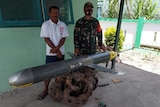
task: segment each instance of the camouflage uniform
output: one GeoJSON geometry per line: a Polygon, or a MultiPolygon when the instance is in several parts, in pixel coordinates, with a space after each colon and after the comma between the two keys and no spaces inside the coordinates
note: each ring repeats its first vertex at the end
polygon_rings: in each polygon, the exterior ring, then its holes
{"type": "Polygon", "coordinates": [[[102,46],[102,30],[100,26],[99,22],[96,18],[92,17],[91,20],[86,20],[84,16],[83,18],[79,19],[76,23],[74,30],[74,44],[75,48],[78,48],[80,53],[81,54],[85,55],[88,54],[92,54],[96,53],[96,46],[97,48],[96,43],[98,38],[98,45],[101,46],[102,46]]]}

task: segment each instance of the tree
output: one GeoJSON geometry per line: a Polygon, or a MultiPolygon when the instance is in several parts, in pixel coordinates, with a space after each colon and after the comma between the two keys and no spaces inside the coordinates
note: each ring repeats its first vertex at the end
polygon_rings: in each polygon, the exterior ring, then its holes
{"type": "MultiPolygon", "coordinates": [[[[114,27],[110,27],[106,29],[104,33],[105,41],[106,46],[109,46],[113,48],[115,44],[116,32],[116,28],[114,27]]],[[[125,40],[124,32],[121,28],[119,36],[118,45],[117,51],[120,52],[122,49],[124,40],[125,40]]]]}
{"type": "Polygon", "coordinates": [[[104,0],[104,5],[102,10],[105,10],[103,11],[102,12],[102,17],[115,18],[117,18],[119,13],[119,0],[104,0]],[[107,8],[106,6],[107,4],[107,8]]]}
{"type": "Polygon", "coordinates": [[[155,2],[154,2],[151,0],[137,0],[133,3],[133,7],[132,12],[134,13],[131,14],[133,19],[138,19],[138,17],[144,17],[149,20],[155,19],[153,18],[157,15],[155,14],[158,14],[159,8],[157,7],[158,3],[157,1],[155,2]]]}
{"type": "MultiPolygon", "coordinates": [[[[125,0],[124,11],[123,18],[136,19],[138,19],[140,17],[144,17],[148,20],[156,19],[155,18],[156,16],[160,10],[160,8],[158,6],[158,0],[155,1],[151,0],[125,0]]],[[[104,1],[105,9],[104,7],[104,6],[103,6],[102,17],[107,18],[118,18],[120,3],[119,2],[121,1],[117,0],[104,0],[104,1]],[[106,7],[107,5],[107,9],[106,7]]]]}

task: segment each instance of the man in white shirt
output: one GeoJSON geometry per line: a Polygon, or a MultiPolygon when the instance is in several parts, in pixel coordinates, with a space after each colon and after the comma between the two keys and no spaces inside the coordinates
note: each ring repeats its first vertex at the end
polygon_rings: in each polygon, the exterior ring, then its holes
{"type": "MultiPolygon", "coordinates": [[[[49,20],[44,22],[41,27],[40,37],[43,37],[46,43],[46,64],[49,63],[55,62],[57,61],[64,60],[65,51],[64,47],[64,43],[67,36],[69,36],[67,28],[65,23],[61,21],[58,19],[59,15],[59,8],[55,6],[51,6],[49,9],[49,15],[50,19],[49,20]]],[[[44,83],[44,89],[40,95],[38,95],[37,99],[41,100],[47,96],[48,94],[48,88],[50,81],[51,80],[45,80],[44,83]]]]}

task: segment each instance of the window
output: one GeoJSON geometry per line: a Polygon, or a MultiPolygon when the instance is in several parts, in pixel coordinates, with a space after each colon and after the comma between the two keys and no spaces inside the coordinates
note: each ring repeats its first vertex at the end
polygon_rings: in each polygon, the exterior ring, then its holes
{"type": "Polygon", "coordinates": [[[0,26],[2,27],[6,27],[23,26],[35,26],[40,25],[43,20],[42,15],[42,13],[40,5],[40,1],[38,0],[0,0],[0,26]]]}
{"type": "Polygon", "coordinates": [[[73,24],[74,23],[73,14],[72,8],[72,4],[71,0],[43,0],[44,8],[44,13],[45,11],[44,17],[45,15],[44,20],[47,20],[48,18],[48,13],[49,7],[54,5],[58,7],[59,7],[60,13],[60,19],[66,23],[67,24],[71,24],[69,23],[73,24]]]}
{"type": "Polygon", "coordinates": [[[51,5],[55,5],[59,7],[60,9],[61,16],[60,17],[61,20],[67,23],[73,23],[73,16],[71,0],[0,0],[0,27],[15,27],[36,26],[40,26],[43,22],[43,21],[48,19],[48,9],[51,5]]]}

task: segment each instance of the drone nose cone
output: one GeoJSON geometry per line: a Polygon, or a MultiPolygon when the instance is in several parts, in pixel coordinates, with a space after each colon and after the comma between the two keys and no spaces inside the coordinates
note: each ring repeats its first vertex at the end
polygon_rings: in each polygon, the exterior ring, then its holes
{"type": "Polygon", "coordinates": [[[19,71],[18,73],[16,73],[9,78],[9,84],[12,86],[17,85],[17,84],[19,80],[19,78],[21,74],[19,71]]]}
{"type": "Polygon", "coordinates": [[[31,71],[29,70],[31,69],[26,69],[28,70],[22,70],[18,72],[17,72],[10,77],[9,79],[9,83],[11,86],[18,87],[23,87],[28,86],[32,84],[33,84],[33,75],[31,71]]]}

